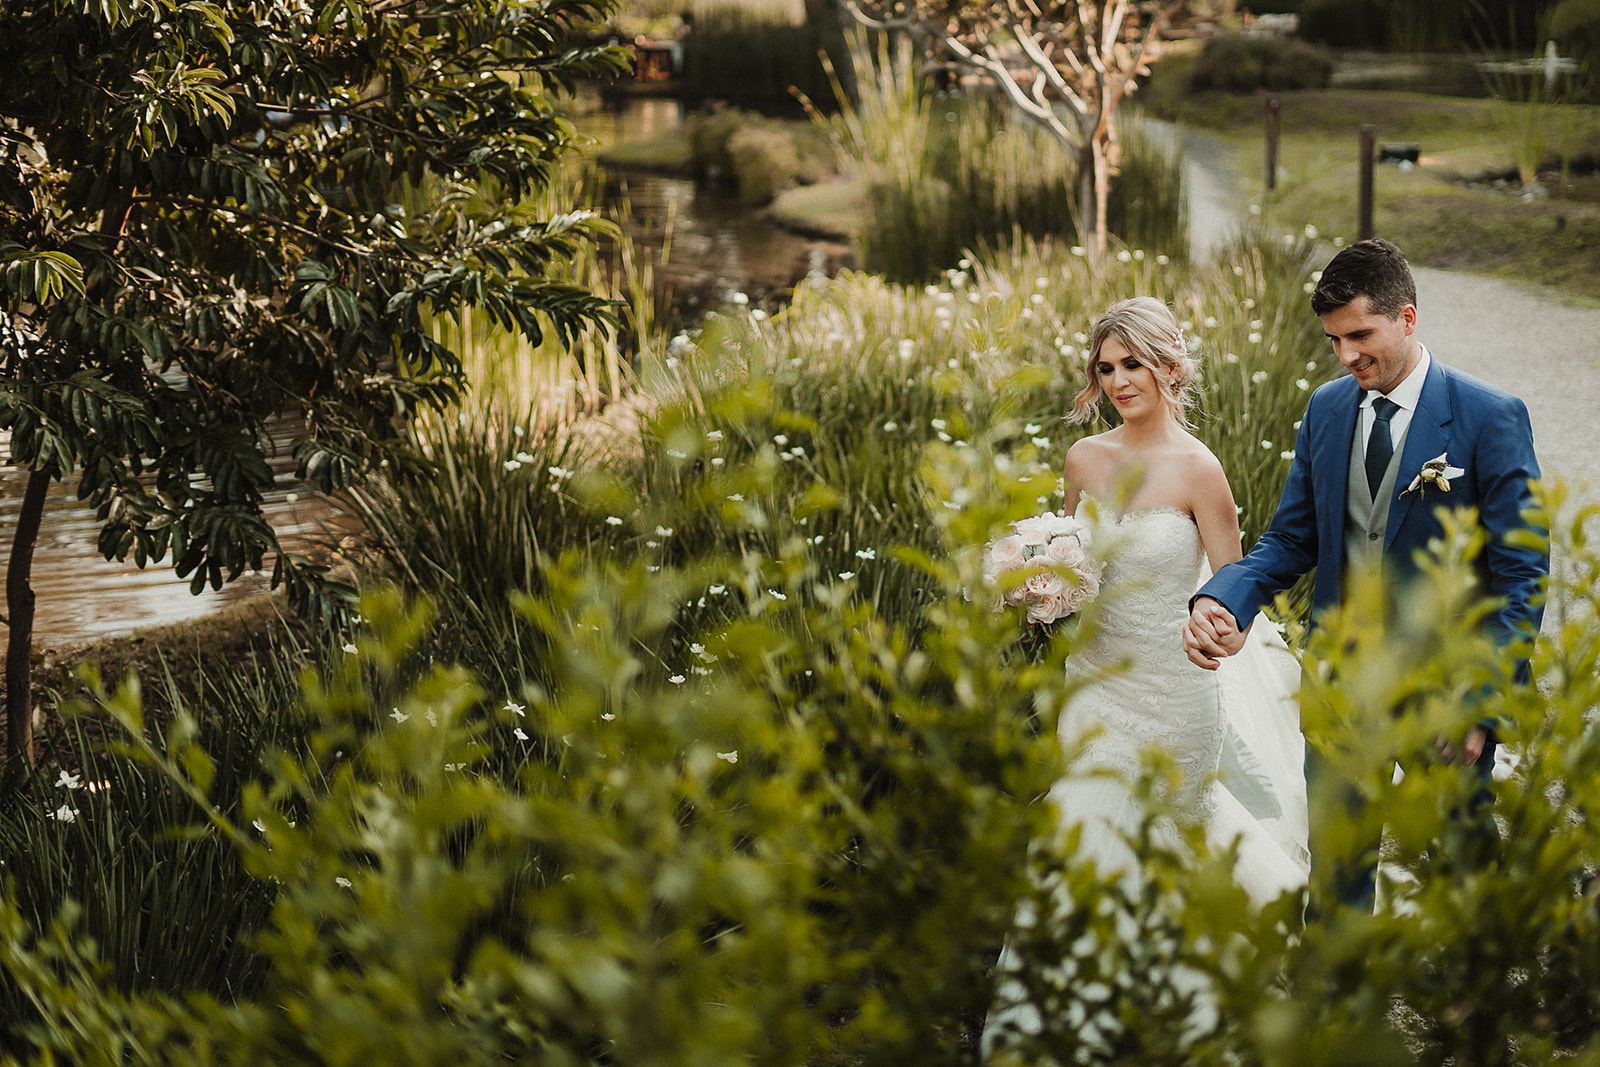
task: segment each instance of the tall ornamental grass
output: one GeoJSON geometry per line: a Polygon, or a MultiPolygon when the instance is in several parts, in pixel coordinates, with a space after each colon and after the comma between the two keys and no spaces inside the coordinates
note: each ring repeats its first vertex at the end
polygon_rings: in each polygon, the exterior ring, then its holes
{"type": "MultiPolygon", "coordinates": [[[[842,100],[839,114],[818,119],[834,139],[837,153],[868,178],[867,206],[857,238],[864,266],[896,282],[929,282],[973,249],[992,249],[1023,237],[1077,239],[1079,164],[1077,153],[1018,115],[998,98],[934,92],[929,81],[918,73],[906,38],[881,39],[875,53],[859,34],[851,47],[859,90],[855,101],[842,100]]],[[[1108,227],[1128,246],[1177,257],[1188,251],[1181,163],[1143,135],[1137,119],[1120,122],[1120,159],[1108,209],[1108,227]]]]}

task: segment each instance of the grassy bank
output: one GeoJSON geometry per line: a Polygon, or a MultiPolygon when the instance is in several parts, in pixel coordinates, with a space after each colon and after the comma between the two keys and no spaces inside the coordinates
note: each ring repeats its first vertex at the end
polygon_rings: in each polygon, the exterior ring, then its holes
{"type": "Polygon", "coordinates": [[[1265,97],[1188,91],[1188,58],[1179,56],[1159,63],[1143,103],[1154,114],[1219,135],[1231,144],[1242,187],[1255,190],[1250,203],[1270,229],[1300,233],[1308,224],[1325,237],[1353,239],[1357,232],[1359,128],[1373,124],[1378,142],[1420,145],[1420,165],[1408,170],[1392,165],[1377,166],[1374,185],[1375,231],[1403,247],[1417,264],[1547,284],[1582,301],[1600,301],[1600,200],[1594,180],[1570,172],[1600,158],[1600,107],[1569,105],[1554,107],[1396,92],[1339,89],[1281,92],[1281,134],[1278,186],[1270,193],[1264,189],[1265,97]],[[1518,156],[1531,141],[1537,148],[1544,199],[1524,200],[1516,177],[1518,156]]]}

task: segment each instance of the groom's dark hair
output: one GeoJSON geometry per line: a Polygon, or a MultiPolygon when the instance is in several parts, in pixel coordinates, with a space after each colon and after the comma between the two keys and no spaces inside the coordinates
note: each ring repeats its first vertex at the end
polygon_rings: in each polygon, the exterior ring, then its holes
{"type": "Polygon", "coordinates": [[[1324,269],[1311,295],[1312,311],[1319,316],[1344,306],[1363,293],[1368,297],[1370,311],[1393,320],[1407,304],[1416,305],[1415,284],[1405,257],[1397,246],[1383,239],[1368,239],[1356,243],[1340,251],[1324,269]]]}

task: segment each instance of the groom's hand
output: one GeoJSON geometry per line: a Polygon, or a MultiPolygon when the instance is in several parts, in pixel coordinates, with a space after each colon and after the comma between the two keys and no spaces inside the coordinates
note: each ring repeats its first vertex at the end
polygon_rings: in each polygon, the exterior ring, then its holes
{"type": "Polygon", "coordinates": [[[1203,596],[1196,599],[1188,622],[1184,625],[1183,636],[1186,654],[1193,664],[1208,670],[1215,670],[1219,667],[1221,659],[1237,653],[1244,646],[1245,636],[1240,630],[1232,613],[1218,601],[1210,597],[1203,596]]]}

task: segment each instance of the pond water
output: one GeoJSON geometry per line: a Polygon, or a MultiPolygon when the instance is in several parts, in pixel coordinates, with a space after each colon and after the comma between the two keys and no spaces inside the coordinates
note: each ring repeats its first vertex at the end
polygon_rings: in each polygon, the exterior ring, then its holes
{"type": "MultiPolygon", "coordinates": [[[[783,303],[789,290],[810,271],[836,272],[845,250],[841,243],[795,234],[772,223],[763,212],[741,206],[734,191],[714,183],[697,183],[691,177],[635,170],[605,170],[607,201],[620,211],[637,246],[648,253],[655,272],[658,294],[676,322],[685,326],[738,291],[765,303],[783,303]]],[[[680,100],[660,97],[630,97],[616,101],[575,121],[578,130],[599,142],[592,155],[611,145],[681,135],[686,114],[680,100]]]]}
{"type": "MultiPolygon", "coordinates": [[[[108,562],[98,553],[97,540],[101,526],[92,509],[76,499],[77,476],[52,483],[35,551],[31,583],[36,595],[35,648],[55,648],[148,627],[208,616],[268,587],[266,575],[249,575],[218,590],[191,595],[187,581],[176,578],[169,561],[140,569],[132,562],[108,562]]],[[[295,481],[287,453],[275,466],[277,483],[266,499],[266,514],[283,543],[305,547],[315,542],[336,541],[340,532],[330,509],[295,481]]],[[[8,560],[28,473],[13,466],[0,466],[0,558],[8,560]]],[[[0,433],[0,454],[9,454],[9,437],[0,433]]]]}

